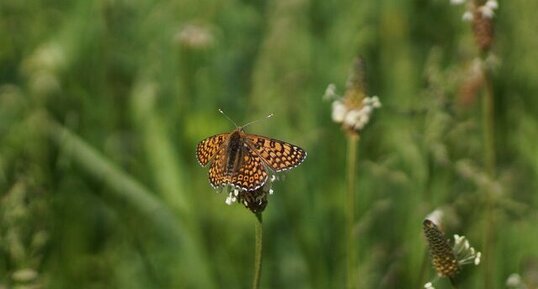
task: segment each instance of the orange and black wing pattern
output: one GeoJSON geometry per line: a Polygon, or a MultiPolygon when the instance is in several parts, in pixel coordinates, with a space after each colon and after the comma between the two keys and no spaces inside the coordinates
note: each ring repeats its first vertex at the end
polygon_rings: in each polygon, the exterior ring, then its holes
{"type": "Polygon", "coordinates": [[[222,134],[218,134],[207,138],[203,140],[197,145],[196,154],[197,159],[201,166],[206,166],[215,156],[222,148],[223,145],[226,141],[228,137],[229,133],[224,133],[222,134]]]}
{"type": "Polygon", "coordinates": [[[209,168],[209,183],[215,188],[226,185],[230,185],[236,188],[243,190],[250,191],[258,189],[266,183],[268,176],[262,161],[258,155],[252,151],[249,147],[245,146],[243,149],[241,164],[236,172],[226,172],[225,166],[226,164],[227,151],[224,149],[218,152],[215,156],[209,168]]]}
{"type": "Polygon", "coordinates": [[[301,164],[307,156],[306,151],[299,147],[283,141],[256,135],[248,134],[246,137],[257,153],[270,168],[276,172],[278,172],[291,169],[301,164]]]}

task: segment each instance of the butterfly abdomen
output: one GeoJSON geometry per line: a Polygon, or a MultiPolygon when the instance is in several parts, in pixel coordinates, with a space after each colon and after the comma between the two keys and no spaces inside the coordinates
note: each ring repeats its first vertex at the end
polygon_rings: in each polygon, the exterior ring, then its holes
{"type": "Polygon", "coordinates": [[[243,143],[241,139],[240,131],[235,131],[230,134],[226,159],[225,172],[226,175],[232,175],[236,174],[241,166],[243,155],[243,143]]]}

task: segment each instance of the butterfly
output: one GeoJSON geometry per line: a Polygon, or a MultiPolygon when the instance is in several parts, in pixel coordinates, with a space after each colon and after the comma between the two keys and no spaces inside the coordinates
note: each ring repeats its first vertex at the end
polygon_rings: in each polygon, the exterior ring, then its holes
{"type": "Polygon", "coordinates": [[[231,132],[214,135],[203,140],[197,145],[196,152],[197,159],[201,166],[207,166],[210,162],[209,171],[209,181],[213,188],[217,188],[229,185],[244,191],[251,191],[256,190],[263,186],[267,181],[271,172],[279,172],[291,169],[301,164],[306,157],[307,153],[301,148],[295,145],[279,140],[270,138],[263,136],[245,133],[244,128],[252,122],[240,127],[236,125],[236,129],[231,132]]]}

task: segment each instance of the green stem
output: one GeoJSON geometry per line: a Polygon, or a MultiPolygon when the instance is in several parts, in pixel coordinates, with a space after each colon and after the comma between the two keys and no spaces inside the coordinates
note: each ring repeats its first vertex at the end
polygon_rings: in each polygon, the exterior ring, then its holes
{"type": "Polygon", "coordinates": [[[483,70],[485,80],[486,92],[485,96],[483,99],[483,115],[484,137],[484,149],[485,165],[487,173],[492,177],[495,175],[495,164],[496,160],[495,158],[494,135],[494,93],[493,86],[491,78],[491,74],[486,67],[483,70]]]}
{"type": "Polygon", "coordinates": [[[355,180],[356,173],[357,151],[359,136],[356,134],[350,134],[348,137],[347,166],[347,194],[346,198],[347,206],[347,258],[346,262],[347,280],[347,284],[346,288],[351,289],[356,288],[355,283],[356,251],[356,245],[354,235],[355,213],[355,194],[356,178],[355,180]]]}
{"type": "Polygon", "coordinates": [[[255,245],[254,268],[254,275],[252,289],[258,289],[260,284],[261,273],[262,263],[262,242],[263,238],[262,229],[262,213],[256,213],[255,234],[255,245]]]}
{"type": "Polygon", "coordinates": [[[456,289],[458,289],[458,285],[457,287],[455,280],[451,277],[449,277],[450,282],[451,286],[451,288],[456,289]]]}
{"type": "MultiPolygon", "coordinates": [[[[486,92],[483,98],[483,110],[484,148],[484,161],[485,169],[491,181],[495,178],[495,158],[494,135],[494,97],[493,86],[491,80],[491,76],[487,68],[484,67],[483,72],[485,80],[486,92]]],[[[492,288],[492,281],[494,261],[493,254],[494,238],[493,233],[495,230],[495,226],[493,217],[494,202],[494,198],[489,188],[486,188],[485,195],[485,214],[484,239],[483,243],[485,260],[484,265],[484,288],[488,289],[492,288]]]]}

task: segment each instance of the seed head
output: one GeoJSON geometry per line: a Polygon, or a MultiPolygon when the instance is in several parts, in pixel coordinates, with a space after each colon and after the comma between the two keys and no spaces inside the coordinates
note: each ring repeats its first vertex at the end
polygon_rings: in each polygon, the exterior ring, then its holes
{"type": "Polygon", "coordinates": [[[459,271],[459,265],[455,255],[449,243],[444,234],[435,223],[428,219],[423,221],[423,228],[429,247],[433,265],[439,276],[444,277],[454,277],[459,271]]]}
{"type": "Polygon", "coordinates": [[[485,52],[489,51],[493,43],[494,35],[494,27],[493,23],[494,9],[489,7],[485,3],[485,5],[475,8],[473,12],[472,27],[473,32],[476,43],[481,52],[485,52]]]}
{"type": "Polygon", "coordinates": [[[246,190],[239,188],[233,187],[229,188],[228,195],[225,201],[226,204],[231,205],[234,203],[241,203],[248,209],[254,213],[259,213],[263,212],[266,207],[268,203],[267,196],[273,194],[272,183],[278,179],[276,175],[271,175],[265,185],[255,190],[246,190]]]}
{"type": "Polygon", "coordinates": [[[481,52],[488,52],[491,48],[494,38],[494,30],[493,19],[495,15],[495,10],[497,10],[499,6],[497,0],[449,0],[454,5],[466,3],[466,10],[461,18],[465,21],[471,22],[474,36],[477,45],[481,52]]]}
{"type": "Polygon", "coordinates": [[[267,205],[267,191],[265,191],[263,187],[262,187],[252,191],[244,191],[241,193],[239,198],[245,207],[254,213],[262,213],[267,205]]]}
{"type": "Polygon", "coordinates": [[[365,127],[372,117],[374,110],[381,107],[381,103],[378,96],[368,97],[366,87],[366,75],[365,62],[361,57],[355,59],[354,63],[347,80],[346,89],[344,96],[340,96],[336,94],[336,89],[334,84],[330,84],[326,90],[323,98],[327,100],[333,100],[332,105],[332,120],[337,123],[341,123],[343,128],[349,133],[353,134],[357,134],[365,127]]]}

